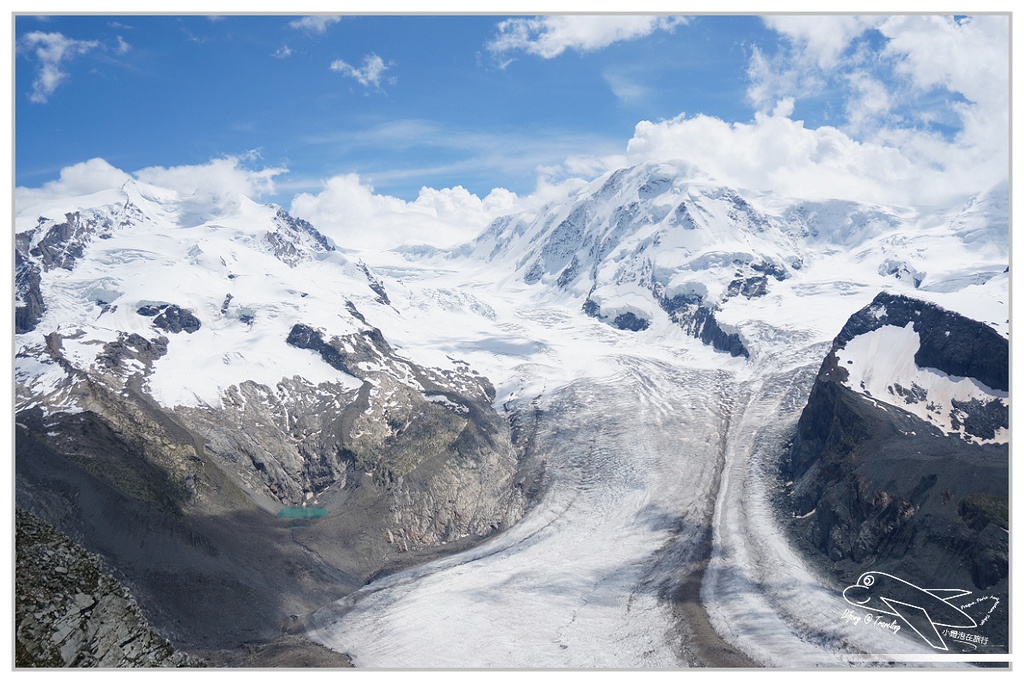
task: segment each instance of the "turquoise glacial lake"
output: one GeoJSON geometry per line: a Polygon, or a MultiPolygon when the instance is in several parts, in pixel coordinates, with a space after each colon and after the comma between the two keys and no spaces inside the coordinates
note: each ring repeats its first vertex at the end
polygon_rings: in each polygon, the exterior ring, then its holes
{"type": "Polygon", "coordinates": [[[328,509],[321,507],[313,507],[294,506],[284,508],[277,513],[278,518],[293,519],[313,519],[322,517],[328,514],[328,509]]]}

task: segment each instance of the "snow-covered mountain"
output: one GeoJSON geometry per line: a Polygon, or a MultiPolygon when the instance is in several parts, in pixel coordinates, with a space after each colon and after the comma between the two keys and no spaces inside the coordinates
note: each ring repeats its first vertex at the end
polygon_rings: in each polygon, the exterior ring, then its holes
{"type": "MultiPolygon", "coordinates": [[[[192,649],[235,647],[244,633],[266,640],[300,616],[360,587],[372,576],[482,541],[470,560],[443,560],[435,579],[469,597],[439,606],[431,589],[407,629],[390,622],[388,639],[358,624],[363,603],[382,611],[400,603],[390,593],[421,579],[399,579],[316,618],[317,639],[344,650],[372,632],[365,661],[388,665],[388,651],[442,667],[448,660],[422,659],[416,620],[461,605],[453,638],[483,665],[519,662],[480,648],[502,628],[549,628],[562,635],[539,639],[532,663],[593,662],[592,653],[564,651],[629,630],[636,665],[716,662],[725,645],[682,650],[651,635],[666,618],[664,596],[681,592],[675,568],[727,550],[740,532],[778,540],[767,522],[725,520],[768,494],[768,475],[747,473],[782,459],[824,356],[847,320],[883,292],[971,317],[999,344],[1008,338],[1008,197],[1004,184],[955,209],[916,209],[794,199],[723,186],[686,162],[644,164],[603,175],[558,203],[496,219],[471,243],[446,252],[413,248],[357,255],[283,209],[237,196],[187,195],[135,181],[96,194],[18,208],[15,224],[17,502],[106,557],[138,591],[151,621],[192,649]],[[563,599],[494,619],[507,599],[500,586],[519,585],[528,559],[548,573],[535,579],[563,599]],[[595,620],[565,636],[584,604],[595,620]],[[472,566],[487,572],[487,587],[462,577],[472,566]],[[326,516],[298,523],[277,513],[326,516]],[[579,575],[594,580],[574,591],[579,575]]],[[[933,334],[894,319],[831,350],[849,393],[884,405],[950,439],[1005,451],[1007,387],[948,364],[915,363],[923,347],[942,347],[933,334]]],[[[714,626],[741,623],[727,594],[739,574],[719,574],[706,606],[714,626]]],[[[756,645],[757,629],[736,627],[727,644],[755,662],[777,661],[756,645]]],[[[824,650],[799,641],[792,661],[817,662],[824,650]]],[[[751,560],[734,571],[766,571],[771,561],[751,560]]],[[[829,612],[822,601],[789,620],[829,612]]]]}
{"type": "MultiPolygon", "coordinates": [[[[184,196],[132,181],[121,188],[22,213],[17,220],[17,299],[16,401],[20,505],[45,511],[57,476],[69,487],[97,487],[95,496],[68,500],[60,521],[71,534],[85,537],[145,591],[160,591],[168,570],[181,573],[174,585],[208,596],[210,610],[223,601],[211,597],[222,583],[267,583],[249,554],[259,554],[265,540],[224,540],[253,534],[244,518],[255,514],[280,540],[290,535],[285,519],[333,512],[335,516],[319,525],[317,538],[289,551],[268,552],[268,566],[299,564],[316,573],[327,555],[334,572],[357,584],[402,553],[487,534],[511,524],[521,514],[523,495],[514,485],[517,464],[507,423],[492,409],[493,386],[464,362],[426,368],[402,356],[364,316],[389,308],[383,283],[366,264],[347,256],[309,224],[274,206],[259,205],[243,197],[184,196]],[[135,506],[152,527],[188,530],[154,533],[149,542],[173,547],[183,532],[192,542],[169,560],[163,551],[152,556],[121,534],[116,508],[135,506]],[[54,456],[65,461],[59,475],[38,468],[54,456]],[[204,567],[210,552],[228,557],[229,562],[204,567]],[[330,539],[343,538],[342,550],[330,539]]],[[[275,630],[279,604],[234,604],[228,612],[259,631],[275,630]]],[[[270,592],[310,599],[298,585],[283,589],[272,580],[270,592]]],[[[213,619],[189,637],[220,638],[213,619]]],[[[174,623],[186,602],[166,607],[174,623]]]]}
{"type": "MultiPolygon", "coordinates": [[[[639,330],[666,316],[697,337],[737,356],[758,350],[759,332],[751,327],[789,320],[789,301],[820,300],[865,289],[965,294],[957,303],[978,298],[979,291],[967,289],[994,281],[992,291],[1006,292],[1007,259],[1006,186],[994,188],[951,215],[863,205],[847,201],[805,202],[722,187],[691,165],[681,162],[638,165],[603,176],[575,193],[569,202],[547,207],[534,216],[512,216],[495,220],[472,245],[473,255],[514,270],[525,284],[541,283],[582,301],[585,312],[622,329],[639,330]]],[[[991,322],[1006,331],[1006,317],[983,308],[991,322]]]]}

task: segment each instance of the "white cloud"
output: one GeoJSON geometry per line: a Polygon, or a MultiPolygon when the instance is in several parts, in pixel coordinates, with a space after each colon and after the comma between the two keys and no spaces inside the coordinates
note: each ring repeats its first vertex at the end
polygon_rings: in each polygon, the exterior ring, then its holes
{"type": "Polygon", "coordinates": [[[724,181],[799,195],[834,196],[878,202],[939,203],[986,189],[1006,178],[1009,162],[1009,21],[1004,15],[986,15],[958,21],[952,17],[912,15],[862,18],[845,16],[774,16],[764,20],[782,39],[778,46],[754,46],[748,66],[748,96],[759,112],[751,123],[729,123],[703,116],[640,124],[629,150],[638,157],[678,155],[701,165],[724,181]],[[792,110],[812,97],[835,117],[835,127],[807,128],[802,121],[792,121],[792,110]],[[771,111],[779,101],[789,101],[789,113],[771,111]]]}
{"type": "Polygon", "coordinates": [[[846,109],[847,128],[853,132],[859,132],[870,131],[875,123],[891,111],[892,107],[892,96],[885,84],[878,79],[863,71],[855,71],[845,78],[854,95],[847,100],[846,109]]]}
{"type": "Polygon", "coordinates": [[[651,89],[638,81],[632,74],[624,73],[614,70],[606,70],[602,75],[605,81],[616,97],[621,101],[627,103],[631,103],[644,100],[650,94],[651,89]]]}
{"type": "Polygon", "coordinates": [[[311,15],[289,22],[289,27],[296,29],[309,31],[315,33],[325,33],[328,27],[341,21],[341,17],[328,15],[311,15]]]}
{"type": "Polygon", "coordinates": [[[840,56],[849,47],[851,42],[870,28],[878,25],[883,19],[876,17],[862,17],[846,15],[772,15],[764,18],[764,22],[771,28],[790,39],[798,49],[802,58],[825,70],[833,68],[837,65],[840,56]]]}
{"type": "Polygon", "coordinates": [[[1006,164],[980,153],[974,148],[948,143],[939,136],[904,131],[884,141],[860,141],[829,125],[813,129],[791,119],[792,103],[787,101],[770,114],[758,113],[751,123],[729,123],[707,115],[683,116],[657,123],[645,121],[638,124],[626,150],[629,163],[682,159],[694,163],[721,182],[729,185],[811,199],[839,198],[862,202],[903,205],[945,205],[986,189],[1006,178],[1006,164]]]}
{"type": "Polygon", "coordinates": [[[87,53],[101,44],[96,41],[83,41],[69,38],[60,33],[47,33],[39,31],[35,31],[24,34],[20,41],[20,47],[27,50],[33,50],[36,58],[39,62],[39,69],[33,84],[33,91],[29,99],[36,103],[45,103],[58,87],[69,76],[61,67],[63,62],[78,55],[87,53]]]}
{"type": "MultiPolygon", "coordinates": [[[[1008,164],[1007,150],[1009,119],[1009,22],[1006,16],[984,15],[957,22],[950,17],[919,16],[891,17],[879,29],[889,39],[884,53],[897,60],[894,70],[908,79],[914,95],[926,95],[931,90],[947,91],[968,100],[948,107],[948,112],[958,118],[962,126],[956,141],[959,146],[976,148],[982,156],[991,154],[1008,164]]],[[[941,116],[944,112],[931,113],[927,107],[918,107],[918,116],[941,116]]]]}
{"type": "Polygon", "coordinates": [[[289,211],[294,215],[306,219],[344,248],[388,248],[404,244],[427,244],[438,247],[449,247],[468,241],[481,232],[491,220],[514,209],[516,195],[503,189],[492,190],[483,200],[461,187],[440,189],[422,188],[416,200],[410,203],[394,197],[374,193],[373,187],[361,181],[357,173],[331,177],[318,194],[302,193],[293,198],[289,211]]]}
{"type": "Polygon", "coordinates": [[[104,159],[96,158],[61,169],[59,178],[38,188],[16,187],[15,202],[19,212],[38,203],[87,195],[106,190],[119,188],[133,177],[141,182],[174,191],[183,197],[236,196],[241,195],[254,199],[274,193],[274,177],[287,171],[281,168],[248,169],[242,163],[254,160],[256,155],[252,153],[243,156],[231,156],[212,160],[206,164],[165,167],[153,166],[132,173],[128,173],[111,165],[104,159]]]}
{"type": "Polygon", "coordinates": [[[130,44],[125,41],[122,36],[117,36],[117,44],[114,49],[115,53],[119,55],[123,55],[127,53],[132,49],[130,44]]]}
{"type": "Polygon", "coordinates": [[[274,177],[285,172],[284,168],[265,168],[256,170],[245,168],[242,164],[243,158],[236,156],[227,156],[199,165],[184,165],[166,168],[158,166],[149,167],[135,172],[134,176],[143,182],[174,190],[183,196],[198,195],[242,195],[255,199],[274,192],[274,177]]]}
{"type": "Polygon", "coordinates": [[[15,207],[20,211],[39,203],[57,199],[87,195],[104,190],[120,188],[131,176],[123,171],[114,167],[100,157],[63,168],[58,179],[49,182],[39,188],[16,187],[15,192],[15,207]]]}
{"type": "Polygon", "coordinates": [[[1009,23],[1007,17],[986,15],[968,18],[959,23],[951,17],[937,16],[898,16],[888,18],[878,29],[889,39],[883,53],[899,58],[896,71],[908,76],[915,87],[925,89],[937,87],[963,94],[967,99],[977,103],[993,101],[1002,104],[1006,103],[1009,83],[1009,23]]]}
{"type": "Polygon", "coordinates": [[[558,15],[530,18],[515,18],[502,21],[497,26],[498,33],[487,45],[487,49],[500,56],[515,51],[521,51],[548,59],[558,56],[568,49],[586,52],[598,50],[617,42],[644,37],[658,30],[671,30],[688,21],[682,17],[611,15],[558,15]]]}
{"type": "Polygon", "coordinates": [[[990,113],[1008,114],[1009,72],[1009,19],[1004,15],[986,15],[959,20],[947,15],[909,15],[885,17],[819,16],[770,16],[763,20],[784,39],[776,52],[770,55],[755,45],[748,68],[748,98],[763,112],[781,97],[840,99],[840,110],[847,113],[848,132],[858,132],[868,139],[873,133],[885,136],[885,128],[898,121],[900,125],[926,127],[929,122],[963,120],[964,124],[978,113],[955,103],[958,95],[990,113]],[[955,97],[934,97],[935,90],[948,92],[955,97]]]}
{"type": "Polygon", "coordinates": [[[373,53],[364,57],[362,68],[356,68],[341,60],[336,60],[330,64],[330,70],[338,72],[346,76],[354,78],[365,87],[372,86],[379,90],[382,74],[392,65],[386,65],[382,58],[373,53]]]}
{"type": "MultiPolygon", "coordinates": [[[[423,187],[414,201],[409,202],[390,196],[378,194],[355,174],[330,177],[318,194],[302,193],[293,198],[290,209],[292,214],[306,219],[344,248],[389,248],[404,244],[427,244],[438,247],[449,247],[471,240],[495,218],[517,210],[519,199],[514,193],[498,187],[482,199],[460,186],[441,189],[423,187]]],[[[129,174],[98,158],[62,169],[59,178],[39,188],[15,188],[15,206],[18,213],[44,202],[71,198],[120,187],[133,178],[141,182],[174,192],[193,208],[216,207],[225,199],[242,195],[255,199],[275,191],[273,178],[285,171],[279,168],[247,169],[241,157],[224,157],[204,164],[169,167],[149,167],[129,174]]]]}
{"type": "Polygon", "coordinates": [[[854,47],[855,41],[867,31],[879,25],[884,18],[835,15],[771,15],[763,18],[764,23],[784,39],[776,52],[771,55],[758,45],[752,46],[747,73],[750,84],[747,91],[748,99],[762,111],[768,111],[779,99],[787,97],[803,98],[824,92],[836,77],[840,78],[846,68],[858,64],[869,56],[854,47]]]}
{"type": "Polygon", "coordinates": [[[292,54],[292,50],[287,45],[283,45],[283,46],[274,52],[272,56],[279,59],[283,59],[288,57],[292,54]]]}

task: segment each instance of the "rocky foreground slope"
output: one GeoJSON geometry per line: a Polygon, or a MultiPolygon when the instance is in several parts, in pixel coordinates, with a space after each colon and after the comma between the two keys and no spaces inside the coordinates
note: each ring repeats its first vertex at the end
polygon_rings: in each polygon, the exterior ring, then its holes
{"type": "Polygon", "coordinates": [[[169,642],[151,629],[130,593],[104,570],[100,558],[87,552],[48,524],[21,510],[16,510],[16,557],[15,580],[18,587],[15,597],[15,665],[19,667],[202,667],[206,662],[175,650],[169,642]]]}

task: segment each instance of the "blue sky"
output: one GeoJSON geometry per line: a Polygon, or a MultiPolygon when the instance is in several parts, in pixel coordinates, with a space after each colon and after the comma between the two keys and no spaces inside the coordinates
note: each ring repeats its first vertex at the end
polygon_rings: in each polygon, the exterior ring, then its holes
{"type": "Polygon", "coordinates": [[[749,118],[753,112],[744,99],[746,65],[752,41],[766,42],[772,37],[757,18],[708,18],[589,52],[571,50],[551,59],[513,49],[503,53],[488,47],[498,35],[502,17],[387,16],[301,22],[299,17],[55,17],[47,19],[26,16],[17,18],[17,183],[34,184],[54,178],[62,167],[99,155],[120,168],[200,163],[213,156],[258,150],[264,163],[289,167],[289,185],[314,187],[321,177],[356,171],[381,190],[409,200],[423,184],[442,187],[460,184],[477,193],[499,185],[521,193],[533,189],[537,166],[558,164],[571,154],[617,152],[640,119],[665,119],[686,111],[707,113],[733,120],[749,118]],[[38,32],[57,33],[85,47],[60,61],[60,70],[67,74],[55,89],[31,100],[42,63],[24,37],[38,32]],[[377,58],[384,67],[378,75],[366,68],[377,58]]]}
{"type": "Polygon", "coordinates": [[[15,185],[70,191],[72,177],[98,176],[98,158],[117,171],[152,179],[177,168],[208,168],[212,162],[258,178],[253,193],[329,223],[340,206],[364,206],[363,219],[402,213],[474,224],[529,197],[639,161],[684,157],[727,184],[788,194],[922,205],[985,189],[1006,178],[1009,162],[1009,22],[1007,16],[691,16],[651,15],[633,16],[222,16],[17,16],[15,23],[15,185]]]}

